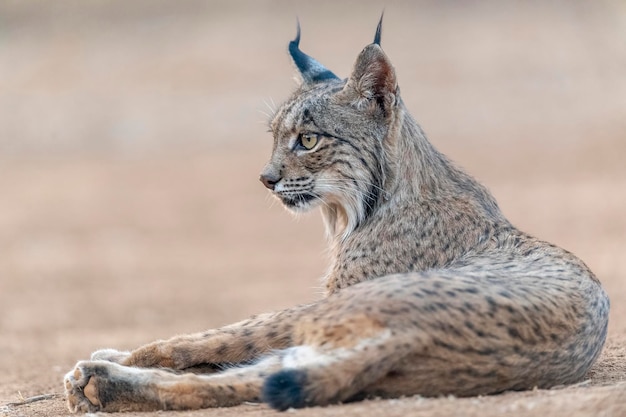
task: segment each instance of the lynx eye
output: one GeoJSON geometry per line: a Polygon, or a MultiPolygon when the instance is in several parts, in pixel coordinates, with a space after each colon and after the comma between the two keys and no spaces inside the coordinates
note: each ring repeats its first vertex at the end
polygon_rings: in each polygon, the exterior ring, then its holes
{"type": "Polygon", "coordinates": [[[299,143],[304,149],[309,150],[313,149],[317,144],[318,142],[318,135],[310,134],[300,134],[299,141],[299,143]]]}

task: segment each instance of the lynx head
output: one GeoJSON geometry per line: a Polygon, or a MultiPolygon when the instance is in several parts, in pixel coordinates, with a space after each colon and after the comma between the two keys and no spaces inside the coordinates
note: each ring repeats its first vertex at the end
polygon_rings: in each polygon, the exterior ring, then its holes
{"type": "Polygon", "coordinates": [[[289,52],[301,78],[301,83],[293,95],[278,109],[269,124],[274,138],[272,154],[260,177],[261,182],[292,211],[304,211],[316,206],[321,206],[330,233],[334,235],[340,232],[345,237],[370,215],[386,197],[387,183],[392,175],[394,140],[400,100],[394,69],[380,46],[382,16],[373,43],[365,47],[359,55],[349,78],[342,80],[317,61],[299,50],[300,28],[298,23],[297,37],[289,43],[289,52]]]}

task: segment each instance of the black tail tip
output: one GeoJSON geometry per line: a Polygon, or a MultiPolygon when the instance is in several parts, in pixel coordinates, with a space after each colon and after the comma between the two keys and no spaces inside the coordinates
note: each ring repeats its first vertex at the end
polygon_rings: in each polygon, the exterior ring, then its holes
{"type": "Polygon", "coordinates": [[[273,408],[282,411],[292,408],[301,408],[306,405],[306,401],[304,391],[304,387],[306,380],[306,372],[299,370],[283,370],[270,376],[265,380],[262,391],[262,397],[263,401],[269,404],[273,408]]]}

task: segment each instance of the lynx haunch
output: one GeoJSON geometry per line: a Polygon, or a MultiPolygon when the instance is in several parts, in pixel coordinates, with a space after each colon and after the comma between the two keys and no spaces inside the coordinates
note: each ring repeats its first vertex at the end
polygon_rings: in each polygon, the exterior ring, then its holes
{"type": "Polygon", "coordinates": [[[277,409],[322,405],[375,396],[388,398],[409,395],[435,396],[448,394],[467,396],[555,386],[580,381],[601,352],[606,337],[609,300],[591,270],[571,253],[519,231],[504,217],[488,190],[454,165],[431,145],[401,100],[394,69],[380,46],[380,22],[373,42],[362,50],[348,79],[342,80],[299,49],[300,29],[288,49],[303,81],[293,95],[277,110],[270,123],[274,139],[272,155],[261,176],[262,183],[291,210],[303,211],[320,206],[330,241],[332,260],[326,279],[327,296],[317,302],[259,316],[218,329],[151,343],[129,352],[106,349],[95,352],[90,360],[80,362],[64,377],[68,406],[74,412],[186,409],[229,406],[248,401],[263,401],[277,409]]]}

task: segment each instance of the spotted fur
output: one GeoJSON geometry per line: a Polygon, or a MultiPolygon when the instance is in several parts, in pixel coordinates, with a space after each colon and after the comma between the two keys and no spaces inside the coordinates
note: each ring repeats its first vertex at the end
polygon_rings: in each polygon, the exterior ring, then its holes
{"type": "Polygon", "coordinates": [[[609,301],[598,280],[582,261],[564,250],[519,231],[502,214],[489,192],[435,149],[406,110],[399,93],[394,69],[380,46],[380,23],[373,43],[360,52],[350,78],[341,80],[299,49],[299,32],[289,49],[303,82],[294,94],[278,109],[270,124],[274,139],[272,155],[260,178],[289,209],[304,211],[319,206],[324,217],[333,258],[326,280],[327,296],[312,304],[254,317],[227,327],[151,343],[128,353],[107,349],[95,352],[90,361],[82,361],[64,378],[70,411],[113,411],[202,408],[235,405],[247,401],[265,401],[276,409],[330,404],[372,396],[395,397],[406,395],[479,395],[573,383],[582,379],[600,353],[606,337],[609,301]],[[239,365],[217,372],[224,364],[239,365]]]}

